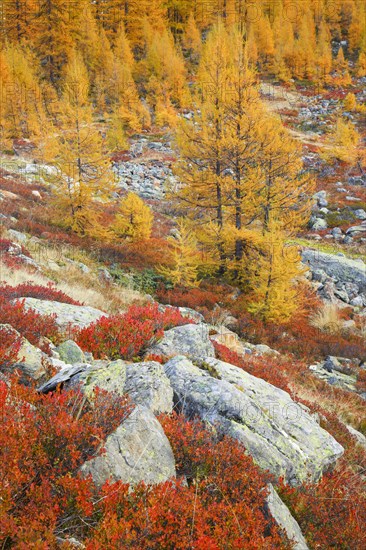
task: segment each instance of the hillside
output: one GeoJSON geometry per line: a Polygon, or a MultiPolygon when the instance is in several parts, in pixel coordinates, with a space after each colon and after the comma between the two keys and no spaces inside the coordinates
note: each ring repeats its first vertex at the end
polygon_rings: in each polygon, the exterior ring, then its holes
{"type": "Polygon", "coordinates": [[[315,2],[227,2],[83,0],[79,1],[4,2],[1,11],[0,92],[0,547],[6,549],[254,549],[363,549],[366,545],[366,124],[366,33],[364,1],[350,0],[315,2]]]}

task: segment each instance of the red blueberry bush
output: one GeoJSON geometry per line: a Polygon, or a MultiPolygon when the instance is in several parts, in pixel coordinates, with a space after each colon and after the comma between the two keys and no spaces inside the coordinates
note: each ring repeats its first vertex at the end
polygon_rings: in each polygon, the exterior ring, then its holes
{"type": "Polygon", "coordinates": [[[178,481],[168,482],[148,489],[141,486],[131,495],[126,486],[106,484],[103,490],[103,499],[100,504],[101,521],[86,545],[88,550],[101,550],[107,548],[167,549],[171,550],[193,548],[202,550],[241,549],[258,550],[276,548],[291,548],[290,544],[284,539],[266,513],[265,499],[267,494],[265,474],[261,473],[237,442],[227,438],[219,440],[212,432],[208,432],[200,421],[191,422],[176,414],[159,418],[171,443],[176,461],[178,481]]]}
{"type": "Polygon", "coordinates": [[[11,387],[0,381],[0,461],[1,465],[0,488],[0,548],[37,549],[57,548],[55,533],[67,531],[93,511],[90,480],[79,479],[76,474],[81,464],[100,450],[105,437],[121,423],[131,409],[127,399],[97,391],[92,407],[77,390],[43,396],[33,389],[18,385],[14,377],[11,381],[11,387]]]}
{"type": "Polygon", "coordinates": [[[17,361],[18,357],[18,353],[21,345],[21,338],[14,336],[14,331],[9,327],[0,327],[0,372],[6,370],[10,366],[17,361]]]}
{"type": "Polygon", "coordinates": [[[23,297],[30,297],[45,300],[57,301],[57,302],[75,305],[82,305],[81,303],[71,298],[61,291],[57,290],[53,284],[49,283],[45,286],[41,285],[37,285],[30,283],[24,283],[16,286],[17,287],[12,287],[6,284],[2,284],[0,287],[0,296],[4,296],[7,300],[12,300],[23,297]]]}
{"type": "Polygon", "coordinates": [[[203,424],[197,421],[190,422],[176,415],[162,417],[161,422],[173,448],[176,458],[178,478],[149,488],[141,484],[133,490],[127,485],[120,483],[106,484],[100,489],[95,486],[90,478],[83,479],[77,474],[81,464],[99,452],[105,439],[130,413],[131,406],[127,399],[97,391],[91,407],[77,390],[40,396],[33,388],[19,386],[14,377],[10,387],[0,381],[0,413],[2,424],[0,435],[0,458],[2,469],[0,480],[0,544],[2,548],[39,549],[64,548],[58,538],[76,537],[89,550],[101,550],[106,548],[173,549],[197,548],[202,549],[246,548],[256,550],[291,547],[266,512],[267,475],[261,473],[238,443],[228,438],[218,439],[214,433],[206,431],[203,424]]]}
{"type": "Polygon", "coordinates": [[[104,317],[100,319],[88,327],[76,332],[75,337],[78,344],[85,351],[92,352],[96,358],[108,357],[112,359],[129,359],[139,356],[155,341],[163,336],[165,330],[180,325],[193,322],[182,316],[178,309],[172,308],[167,308],[163,311],[159,310],[158,304],[144,306],[132,306],[127,313],[104,317]]]}
{"type": "Polygon", "coordinates": [[[44,336],[56,342],[59,337],[59,331],[54,316],[48,315],[41,315],[32,310],[25,310],[24,301],[18,301],[12,302],[0,294],[0,324],[9,324],[33,345],[37,346],[41,345],[41,340],[44,336]]]}

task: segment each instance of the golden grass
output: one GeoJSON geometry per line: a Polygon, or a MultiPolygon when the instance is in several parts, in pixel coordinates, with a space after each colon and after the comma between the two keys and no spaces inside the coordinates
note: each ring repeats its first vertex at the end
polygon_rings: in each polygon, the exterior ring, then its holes
{"type": "Polygon", "coordinates": [[[335,304],[331,303],[327,303],[322,306],[322,308],[315,313],[310,320],[310,324],[321,331],[331,334],[341,334],[343,327],[343,321],[340,316],[339,310],[335,304]]]}
{"type": "Polygon", "coordinates": [[[25,245],[31,255],[41,268],[40,272],[31,273],[26,267],[13,270],[8,268],[4,263],[0,261],[0,282],[5,282],[13,286],[23,283],[29,282],[40,285],[45,285],[50,282],[54,283],[57,289],[63,292],[75,300],[109,313],[116,313],[124,311],[133,303],[142,303],[146,301],[146,297],[141,293],[128,286],[108,285],[98,279],[98,270],[101,266],[86,251],[65,245],[57,245],[36,239],[31,239],[25,245]],[[90,272],[83,272],[77,263],[82,263],[87,266],[90,272]]]}

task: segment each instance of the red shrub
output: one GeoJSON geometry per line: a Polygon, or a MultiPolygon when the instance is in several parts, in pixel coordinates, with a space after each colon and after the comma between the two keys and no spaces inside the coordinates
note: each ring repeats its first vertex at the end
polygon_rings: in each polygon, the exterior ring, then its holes
{"type": "Polygon", "coordinates": [[[76,305],[82,305],[81,303],[71,298],[61,291],[57,290],[51,282],[47,286],[39,285],[35,285],[31,283],[24,283],[14,287],[12,287],[6,284],[1,284],[0,289],[0,296],[4,296],[7,300],[13,300],[19,298],[30,297],[45,300],[57,301],[57,302],[76,305]]]}
{"type": "Polygon", "coordinates": [[[177,287],[173,290],[166,290],[162,288],[158,290],[157,295],[160,302],[174,306],[187,307],[200,311],[204,309],[212,310],[217,303],[226,303],[228,300],[228,296],[232,288],[222,285],[209,285],[207,284],[203,286],[192,288],[177,287]]]}
{"type": "Polygon", "coordinates": [[[21,344],[21,338],[14,337],[14,333],[10,328],[4,327],[0,327],[0,371],[6,370],[6,368],[14,363],[18,360],[18,354],[21,344]]]}
{"type": "Polygon", "coordinates": [[[359,550],[366,548],[366,503],[364,482],[361,477],[355,474],[346,464],[342,463],[337,471],[333,473],[326,474],[321,482],[317,485],[292,489],[288,487],[282,487],[281,495],[290,508],[294,516],[297,520],[311,547],[320,549],[327,548],[334,548],[346,550],[352,549],[359,550]]]}
{"type": "Polygon", "coordinates": [[[97,453],[101,441],[121,423],[131,408],[126,400],[116,396],[98,392],[91,408],[77,391],[60,394],[41,395],[30,388],[19,386],[13,378],[10,389],[0,381],[0,415],[1,419],[0,446],[1,477],[0,482],[0,544],[2,548],[56,548],[57,527],[62,532],[73,526],[81,513],[86,517],[93,512],[91,497],[92,485],[89,480],[82,480],[73,477],[82,463],[97,453]]]}
{"type": "Polygon", "coordinates": [[[96,358],[108,357],[114,359],[118,358],[129,359],[139,356],[156,340],[162,337],[165,329],[193,322],[183,317],[176,308],[166,308],[164,312],[159,311],[158,304],[145,306],[132,306],[127,313],[102,318],[91,325],[75,333],[76,340],[82,349],[93,353],[96,358]]]}
{"type": "Polygon", "coordinates": [[[102,520],[87,543],[87,550],[101,550],[105,548],[128,547],[146,550],[195,548],[201,550],[217,550],[225,548],[254,550],[291,547],[282,537],[265,512],[266,476],[260,472],[239,444],[227,438],[219,440],[198,421],[190,422],[179,416],[161,417],[163,427],[172,445],[176,461],[178,476],[183,476],[183,481],[168,482],[146,490],[142,485],[133,494],[129,493],[127,486],[106,484],[103,490],[103,499],[100,504],[102,520]]]}
{"type": "Polygon", "coordinates": [[[13,303],[4,296],[0,294],[0,324],[9,324],[32,344],[38,346],[42,337],[45,337],[54,340],[58,340],[59,332],[54,316],[48,315],[41,315],[32,310],[26,310],[24,306],[24,301],[16,301],[13,303]]]}
{"type": "MultiPolygon", "coordinates": [[[[288,385],[289,379],[284,370],[288,368],[289,366],[285,359],[275,359],[268,357],[264,358],[260,357],[251,357],[250,355],[242,356],[233,351],[229,350],[226,346],[214,342],[213,341],[217,357],[223,361],[234,365],[257,377],[261,378],[270,383],[290,393],[291,393],[288,385]]],[[[290,369],[294,366],[291,364],[290,369]]]]}

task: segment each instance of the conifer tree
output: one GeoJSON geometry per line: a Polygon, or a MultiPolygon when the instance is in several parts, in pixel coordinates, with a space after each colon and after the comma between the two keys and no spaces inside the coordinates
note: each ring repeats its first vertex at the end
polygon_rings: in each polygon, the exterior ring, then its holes
{"type": "Polygon", "coordinates": [[[37,6],[37,10],[32,27],[32,35],[31,39],[37,54],[40,59],[44,76],[54,85],[58,85],[62,70],[68,61],[73,51],[79,30],[80,20],[83,12],[84,2],[65,2],[65,0],[39,0],[37,6]]]}
{"type": "MultiPolygon", "coordinates": [[[[154,107],[157,118],[164,122],[164,114],[174,113],[173,106],[182,107],[186,105],[189,101],[189,95],[186,80],[186,70],[183,59],[177,50],[174,44],[173,37],[166,29],[162,34],[154,33],[152,40],[148,42],[146,58],[140,65],[143,77],[146,82],[146,88],[148,92],[150,101],[154,107]]],[[[170,115],[166,118],[168,123],[174,123],[170,115]]]]}
{"type": "Polygon", "coordinates": [[[182,41],[183,47],[187,52],[191,61],[198,61],[199,55],[202,48],[202,44],[201,35],[194,17],[193,13],[191,12],[188,19],[182,41]]]}
{"type": "Polygon", "coordinates": [[[197,241],[191,227],[181,219],[178,223],[177,235],[168,237],[168,241],[170,246],[170,261],[171,265],[169,267],[161,266],[158,271],[176,286],[181,285],[188,287],[192,287],[198,285],[198,269],[201,262],[199,253],[197,247],[197,241]]]}
{"type": "Polygon", "coordinates": [[[144,241],[150,238],[152,229],[153,219],[153,214],[149,206],[137,195],[135,193],[129,192],[122,200],[120,204],[119,210],[113,225],[113,230],[116,235],[121,238],[126,238],[134,242],[144,241]]]}
{"type": "Polygon", "coordinates": [[[0,52],[0,73],[1,107],[0,111],[1,123],[1,136],[5,144],[10,145],[12,140],[18,138],[27,138],[36,139],[40,136],[42,127],[45,123],[46,115],[44,109],[42,89],[34,70],[35,60],[29,51],[14,44],[9,46],[0,52]]]}
{"type": "Polygon", "coordinates": [[[25,39],[31,37],[31,32],[30,32],[36,13],[36,3],[32,0],[17,0],[9,1],[3,0],[0,13],[0,36],[3,42],[10,44],[20,44],[25,39]]]}
{"type": "Polygon", "coordinates": [[[360,135],[350,121],[345,121],[339,118],[336,122],[334,129],[327,137],[325,141],[325,147],[322,153],[322,157],[329,162],[336,159],[353,164],[359,161],[362,155],[362,152],[360,135]]]}
{"type": "Polygon", "coordinates": [[[300,266],[301,258],[297,247],[286,244],[285,236],[276,224],[272,224],[264,234],[260,250],[252,264],[250,276],[250,287],[253,293],[253,298],[247,309],[267,322],[285,323],[290,320],[300,307],[300,295],[295,281],[305,272],[300,266]]]}
{"type": "Polygon", "coordinates": [[[177,164],[177,172],[184,183],[178,194],[181,202],[193,215],[199,216],[201,224],[214,223],[217,229],[215,246],[219,256],[219,269],[223,271],[225,263],[225,253],[222,234],[224,227],[224,208],[228,201],[227,184],[230,178],[225,173],[226,166],[224,161],[225,155],[223,138],[224,116],[224,99],[229,89],[230,75],[228,68],[229,62],[229,36],[223,25],[219,25],[210,32],[203,50],[198,73],[198,84],[199,88],[195,101],[195,111],[194,118],[190,121],[183,121],[180,126],[177,139],[181,157],[181,161],[177,164]]]}
{"type": "Polygon", "coordinates": [[[356,109],[357,103],[356,97],[355,94],[351,93],[348,93],[346,97],[345,96],[344,105],[346,110],[348,111],[352,111],[356,109]]]}
{"type": "Polygon", "coordinates": [[[44,148],[45,160],[54,164],[56,175],[51,174],[49,179],[53,195],[53,203],[58,221],[64,226],[82,235],[89,235],[108,236],[99,221],[97,202],[106,202],[114,189],[115,176],[112,170],[108,152],[104,142],[98,130],[94,125],[92,108],[89,102],[89,82],[86,68],[79,54],[74,54],[67,65],[62,98],[59,105],[59,110],[57,120],[58,126],[47,129],[44,148]]]}

